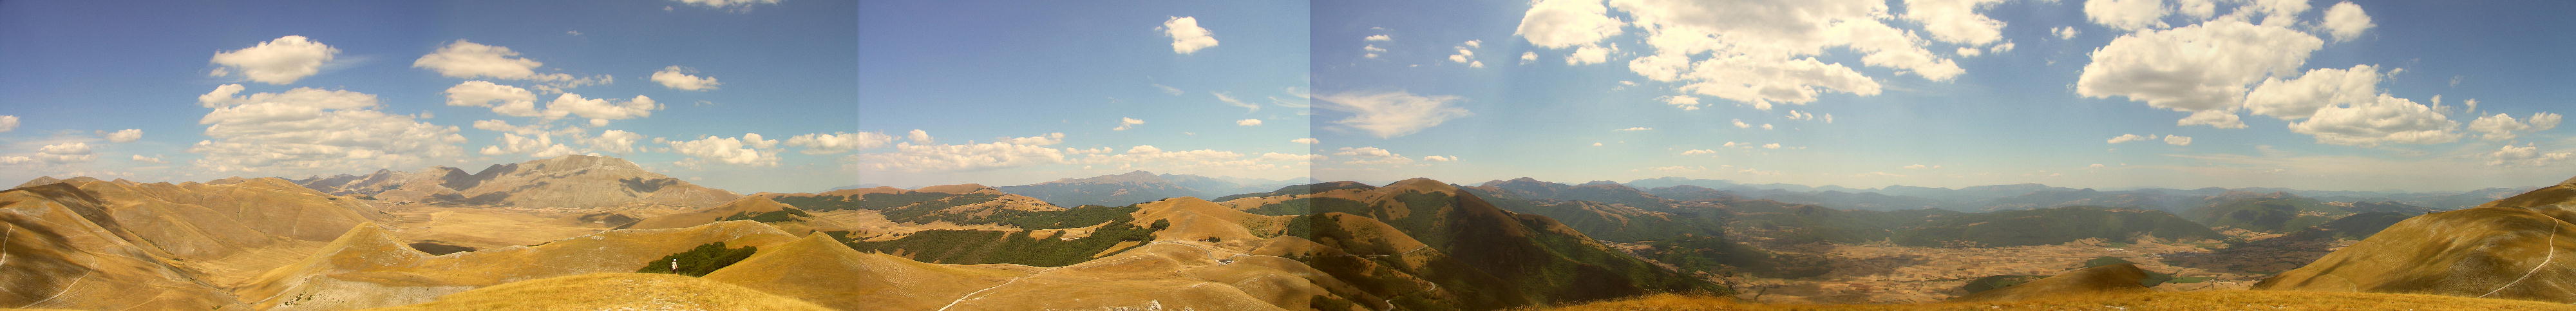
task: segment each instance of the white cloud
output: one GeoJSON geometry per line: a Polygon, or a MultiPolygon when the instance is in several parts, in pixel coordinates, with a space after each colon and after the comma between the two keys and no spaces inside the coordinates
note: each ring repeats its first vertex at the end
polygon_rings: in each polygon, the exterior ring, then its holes
{"type": "Polygon", "coordinates": [[[1652,55],[1631,59],[1630,70],[1652,80],[1684,83],[1677,89],[1734,101],[1765,110],[1777,103],[1802,104],[1814,101],[1819,93],[1834,92],[1866,96],[1879,94],[1880,84],[1873,78],[1838,63],[1824,63],[1815,58],[1830,50],[1855,52],[1864,65],[1893,69],[1898,73],[1943,82],[1964,72],[1953,61],[1937,56],[1925,47],[1932,42],[1886,23],[1895,19],[1885,2],[1864,0],[1796,1],[1767,1],[1758,5],[1718,6],[1688,0],[1614,0],[1609,4],[1633,18],[1632,26],[1645,30],[1652,55]]]}
{"type": "Polygon", "coordinates": [[[1480,41],[1472,40],[1464,43],[1460,46],[1453,47],[1456,53],[1447,57],[1453,62],[1467,64],[1474,68],[1482,68],[1481,61],[1475,59],[1474,47],[1480,41]]]}
{"type": "Polygon", "coordinates": [[[88,162],[97,158],[89,144],[78,142],[47,145],[40,147],[34,158],[48,162],[57,163],[88,162]]]}
{"type": "Polygon", "coordinates": [[[780,0],[676,0],[686,4],[702,6],[710,8],[726,10],[737,12],[747,12],[753,5],[762,4],[775,4],[780,2],[780,0]]]}
{"type": "MultiPolygon", "coordinates": [[[[1607,61],[1608,55],[1614,48],[1604,48],[1596,45],[1586,44],[1578,48],[1566,57],[1566,63],[1569,65],[1581,65],[1602,63],[1607,61]]],[[[1525,59],[1533,59],[1535,54],[1525,54],[1525,59]]]]}
{"type": "Polygon", "coordinates": [[[2134,141],[2145,141],[2157,139],[2157,135],[2148,135],[2142,136],[2134,134],[2124,134],[2108,139],[2107,142],[2111,144],[2116,144],[2134,141]]]}
{"type": "Polygon", "coordinates": [[[757,133],[748,133],[739,137],[705,136],[698,140],[686,141],[667,141],[671,152],[690,157],[679,162],[680,166],[695,167],[709,163],[718,163],[736,165],[762,167],[775,167],[779,159],[775,146],[778,140],[765,140],[757,133]]]}
{"type": "Polygon", "coordinates": [[[1334,155],[1346,157],[1353,160],[1342,162],[1343,164],[1360,165],[1396,165],[1413,163],[1413,159],[1392,152],[1384,149],[1373,147],[1342,147],[1334,155]]]}
{"type": "Polygon", "coordinates": [[[524,154],[534,158],[550,158],[579,153],[565,145],[556,143],[551,139],[552,135],[548,134],[540,134],[533,136],[523,136],[513,133],[504,133],[495,145],[487,146],[479,150],[480,155],[505,155],[524,154]]]}
{"type": "Polygon", "coordinates": [[[2083,5],[2082,10],[2089,21],[2111,28],[2126,30],[2142,30],[2152,28],[2161,28],[2166,25],[2160,19],[2173,12],[2163,4],[2163,0],[2088,0],[2083,5]]]}
{"type": "Polygon", "coordinates": [[[1759,126],[1763,129],[1766,130],[1773,130],[1774,128],[1773,124],[1766,123],[1759,126]]]}
{"type": "Polygon", "coordinates": [[[896,144],[894,152],[866,154],[859,155],[860,166],[866,168],[912,172],[939,172],[976,171],[1029,166],[1034,165],[1067,163],[1066,151],[1045,146],[1016,144],[1001,142],[953,145],[904,142],[896,144]]]}
{"type": "Polygon", "coordinates": [[[1817,115],[1794,110],[1789,110],[1784,118],[1790,120],[1813,120],[1817,115]]]}
{"type": "Polygon", "coordinates": [[[1226,92],[1211,92],[1217,99],[1226,104],[1233,106],[1246,108],[1248,113],[1258,111],[1261,106],[1257,104],[1242,102],[1232,97],[1226,92]]]}
{"type": "Polygon", "coordinates": [[[2005,23],[1977,13],[1977,10],[1988,8],[2005,0],[1906,0],[1903,18],[1909,20],[1921,23],[1925,31],[1934,39],[1945,42],[1974,46],[1981,46],[2001,39],[2005,23]]]}
{"type": "Polygon", "coordinates": [[[1257,126],[1263,123],[1260,119],[1242,119],[1235,122],[1238,126],[1257,126]]]}
{"type": "Polygon", "coordinates": [[[1969,57],[1980,56],[1985,52],[1983,50],[1972,48],[1966,47],[1962,47],[1955,50],[1955,54],[1964,57],[1969,57]]]}
{"type": "Polygon", "coordinates": [[[2290,124],[2290,129],[2294,132],[2315,136],[2319,143],[2361,146],[2374,146],[2383,143],[2426,144],[2453,142],[2461,135],[2454,130],[2459,124],[2427,106],[2405,99],[2381,94],[2374,100],[2361,103],[2322,108],[2306,121],[2290,124]]]}
{"type": "Polygon", "coordinates": [[[1913,164],[1902,167],[1902,168],[1907,169],[1917,170],[1926,169],[1938,169],[1943,166],[1935,165],[1913,164]]]}
{"type": "Polygon", "coordinates": [[[163,164],[168,163],[157,156],[151,157],[144,156],[137,154],[139,155],[131,155],[131,161],[150,163],[163,164]]]}
{"type": "Polygon", "coordinates": [[[2190,137],[2178,135],[2168,135],[2163,138],[2164,142],[2171,145],[2182,146],[2186,146],[2190,145],[2193,139],[2190,137]]]}
{"type": "Polygon", "coordinates": [[[1623,25],[1619,20],[1606,15],[1607,9],[1600,0],[1541,0],[1533,3],[1520,22],[1515,34],[1529,41],[1532,45],[1548,48],[1563,48],[1592,43],[1622,33],[1623,25]]]}
{"type": "Polygon", "coordinates": [[[1143,124],[1146,122],[1138,119],[1122,117],[1118,125],[1111,130],[1116,131],[1122,131],[1133,128],[1134,126],[1143,124]]]}
{"type": "Polygon", "coordinates": [[[2371,17],[2367,15],[2360,6],[2347,1],[2332,6],[2325,11],[2321,25],[2338,42],[2351,40],[2371,28],[2375,27],[2371,17]]]}
{"type": "MultiPolygon", "coordinates": [[[[791,137],[784,142],[786,145],[804,148],[800,153],[809,154],[833,154],[856,150],[861,150],[881,147],[893,141],[894,137],[880,133],[870,132],[837,132],[835,133],[818,133],[804,134],[791,137]]],[[[1039,139],[1030,143],[1043,142],[1050,138],[1055,142],[1061,142],[1062,133],[1053,133],[1048,136],[1030,137],[1039,139]]],[[[1047,145],[1053,142],[1049,143],[1036,145],[1047,145]]]]}
{"type": "Polygon", "coordinates": [[[2184,125],[2201,124],[2224,128],[2241,127],[2234,112],[2243,106],[2247,85],[2272,76],[2294,73],[2310,54],[2322,46],[2322,40],[2294,30],[2278,26],[2249,24],[2241,21],[2221,19],[2201,24],[2165,30],[2149,30],[2122,36],[2092,53],[2092,62],[2084,68],[2075,86],[2078,94],[2092,98],[2124,97],[2156,107],[2195,114],[2179,123],[2184,125]]]}
{"type": "Polygon", "coordinates": [[[1770,144],[1765,144],[1760,147],[1768,149],[1781,149],[1783,145],[1776,143],[1768,143],[1770,144]]]}
{"type": "Polygon", "coordinates": [[[494,112],[506,115],[525,114],[516,116],[537,116],[539,111],[535,102],[535,95],[526,89],[478,80],[461,82],[446,90],[446,105],[453,106],[480,107],[493,107],[494,112]]]}
{"type": "Polygon", "coordinates": [[[1629,127],[1631,128],[1626,128],[1614,130],[1615,131],[1644,131],[1651,130],[1654,128],[1646,127],[1629,127]]]}
{"type": "Polygon", "coordinates": [[[1176,96],[1185,94],[1183,90],[1170,86],[1160,84],[1151,84],[1152,86],[1157,88],[1163,92],[1167,94],[1176,96]]]}
{"type": "Polygon", "coordinates": [[[2509,140],[2517,137],[2519,133],[2525,133],[2542,131],[2553,129],[2562,119],[2562,115],[2545,112],[2536,112],[2526,118],[2519,120],[2503,113],[2481,117],[2473,121],[2467,126],[2468,130],[2482,133],[2481,138],[2489,140],[2509,140]]]}
{"type": "Polygon", "coordinates": [[[1658,99],[1665,103],[1676,107],[1685,111],[1694,110],[1698,110],[1702,105],[1697,97],[1685,95],[1662,96],[1658,99]]]}
{"type": "Polygon", "coordinates": [[[1385,92],[1348,92],[1315,97],[1325,103],[1317,108],[1348,113],[1349,117],[1331,122],[1369,133],[1380,138],[1389,138],[1411,134],[1440,124],[1448,120],[1471,115],[1469,111],[1451,103],[1461,99],[1456,96],[1420,96],[1401,91],[1385,92]]]}
{"type": "Polygon", "coordinates": [[[21,124],[19,117],[12,115],[0,115],[0,132],[8,132],[13,130],[21,124]]]}
{"type": "Polygon", "coordinates": [[[640,134],[618,130],[607,130],[593,137],[580,139],[581,143],[587,145],[589,149],[604,152],[624,154],[641,151],[633,145],[644,137],[640,134]]]}
{"type": "Polygon", "coordinates": [[[673,65],[657,71],[650,76],[651,80],[671,89],[691,91],[701,91],[717,89],[721,84],[716,78],[696,76],[694,69],[673,65]]]}
{"type": "Polygon", "coordinates": [[[1301,138],[1297,139],[1294,139],[1290,142],[1304,144],[1310,144],[1308,145],[1319,143],[1319,140],[1312,138],[1301,138]]]}
{"type": "Polygon", "coordinates": [[[1520,63],[1525,65],[1533,63],[1538,59],[1537,55],[1533,52],[1525,52],[1519,57],[1520,63]]]}
{"type": "Polygon", "coordinates": [[[640,95],[628,100],[613,101],[609,99],[589,99],[573,93],[564,93],[548,103],[548,118],[555,118],[570,114],[592,119],[615,120],[649,117],[654,110],[658,110],[663,107],[650,98],[640,95]]]}
{"type": "Polygon", "coordinates": [[[1364,54],[1362,56],[1366,58],[1377,58],[1383,53],[1388,51],[1387,49],[1376,47],[1373,45],[1364,45],[1363,50],[1364,54]]]}
{"type": "Polygon", "coordinates": [[[540,73],[536,70],[542,66],[543,62],[517,57],[521,54],[506,47],[479,44],[459,39],[415,60],[413,67],[428,69],[447,77],[460,78],[487,78],[511,80],[527,80],[547,83],[538,87],[543,90],[558,91],[563,88],[612,83],[614,78],[604,75],[584,78],[562,73],[540,73]]]}
{"type": "Polygon", "coordinates": [[[2509,144],[2501,147],[2498,151],[2489,154],[2491,160],[2486,164],[2500,166],[2547,166],[2553,162],[2567,159],[2571,157],[2576,157],[2576,152],[2565,152],[2541,153],[2536,146],[2527,143],[2523,146],[2517,147],[2509,144]]]}
{"type": "Polygon", "coordinates": [[[193,164],[212,172],[250,172],[268,176],[309,175],[413,166],[449,159],[464,152],[457,144],[465,141],[456,128],[417,121],[415,116],[381,113],[375,95],[346,91],[299,88],[280,93],[260,93],[236,97],[243,87],[230,83],[200,97],[201,106],[214,109],[201,119],[208,140],[198,142],[187,151],[204,155],[193,164]]]}
{"type": "Polygon", "coordinates": [[[1748,128],[1752,127],[1752,125],[1744,122],[1739,119],[1730,120],[1734,126],[1740,128],[1748,128]]]}
{"type": "Polygon", "coordinates": [[[125,129],[119,131],[108,133],[102,137],[111,142],[120,143],[132,142],[140,139],[144,133],[138,129],[125,129]]]}
{"type": "Polygon", "coordinates": [[[1362,39],[1365,41],[1392,41],[1391,36],[1383,34],[1367,36],[1362,39]]]}
{"type": "Polygon", "coordinates": [[[1442,156],[1435,155],[1431,156],[1425,156],[1421,158],[1423,161],[1432,162],[1452,162],[1457,160],[1457,158],[1453,156],[1442,156]]]}
{"type": "Polygon", "coordinates": [[[2080,31],[2071,26],[2067,26],[2065,27],[2060,27],[2052,29],[2051,33],[2063,40],[2070,40],[2079,35],[2080,31]]]}
{"type": "Polygon", "coordinates": [[[277,85],[290,84],[302,78],[318,73],[322,66],[333,59],[340,50],[302,36],[291,35],[282,37],[247,48],[216,53],[209,62],[223,66],[214,72],[213,76],[226,76],[233,72],[240,72],[247,80],[277,85]]]}
{"type": "Polygon", "coordinates": [[[920,144],[930,144],[935,143],[934,138],[921,129],[913,129],[908,134],[908,139],[912,142],[920,144]]]}
{"type": "Polygon", "coordinates": [[[1703,149],[1692,149],[1679,153],[1682,155],[1695,155],[1714,154],[1717,152],[1713,150],[1703,149]]]}
{"type": "Polygon", "coordinates": [[[1026,137],[1002,138],[997,141],[1014,144],[1031,145],[1037,145],[1042,146],[1059,144],[1063,142],[1064,134],[1060,132],[1055,132],[1041,135],[1026,137]]]}
{"type": "Polygon", "coordinates": [[[1174,52],[1181,54],[1192,54],[1199,50],[1219,45],[1218,40],[1214,38],[1209,30],[1202,28],[1194,17],[1171,17],[1158,28],[1168,37],[1173,39],[1171,45],[1174,52]]]}
{"type": "Polygon", "coordinates": [[[2284,120],[2295,120],[2307,118],[2320,109],[2328,106],[2361,104],[2375,100],[2379,93],[2377,86],[2382,77],[2374,65],[2357,65],[2348,69],[2321,68],[2311,70],[2296,79],[2269,78],[2246,95],[2243,106],[2254,113],[2271,116],[2284,120]]]}

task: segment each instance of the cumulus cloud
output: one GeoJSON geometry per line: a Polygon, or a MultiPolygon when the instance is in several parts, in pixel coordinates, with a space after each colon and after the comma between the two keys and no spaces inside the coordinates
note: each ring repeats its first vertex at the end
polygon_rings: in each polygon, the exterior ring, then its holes
{"type": "Polygon", "coordinates": [[[2070,40],[2079,35],[2080,31],[2070,26],[2060,27],[2052,29],[2051,33],[2063,40],[2070,40]]]}
{"type": "Polygon", "coordinates": [[[212,75],[225,76],[236,72],[251,81],[280,85],[288,84],[317,73],[325,63],[332,60],[340,50],[302,36],[291,35],[282,37],[247,48],[216,53],[209,62],[222,66],[212,75]]]}
{"type": "Polygon", "coordinates": [[[1666,104],[1677,107],[1685,111],[1694,110],[1698,110],[1702,105],[1697,97],[1684,95],[1674,95],[1657,98],[1666,104]]]}
{"type": "Polygon", "coordinates": [[[647,117],[654,111],[663,108],[657,102],[646,96],[639,95],[627,100],[595,99],[585,98],[578,94],[564,93],[548,103],[547,118],[556,118],[568,115],[574,115],[597,120],[618,120],[647,117]]]}
{"type": "Polygon", "coordinates": [[[1453,47],[1456,52],[1448,57],[1449,60],[1456,63],[1468,64],[1472,68],[1479,68],[1483,67],[1481,61],[1476,59],[1473,49],[1481,44],[1479,40],[1471,40],[1463,43],[1459,46],[1453,47]]]}
{"type": "Polygon", "coordinates": [[[1734,126],[1740,128],[1748,128],[1752,127],[1752,125],[1742,121],[1739,119],[1730,120],[1734,126]]]}
{"type": "MultiPolygon", "coordinates": [[[[799,153],[808,154],[832,154],[881,147],[893,141],[894,137],[880,133],[870,132],[838,132],[834,133],[813,133],[794,136],[784,141],[785,145],[803,148],[799,153]]],[[[1061,133],[1055,133],[1053,138],[1061,140],[1061,133]]]]}
{"type": "Polygon", "coordinates": [[[1377,58],[1383,53],[1388,51],[1387,49],[1376,47],[1373,45],[1363,45],[1363,57],[1368,58],[1377,58]]]}
{"type": "Polygon", "coordinates": [[[579,153],[568,146],[553,142],[551,134],[540,134],[532,136],[523,136],[513,133],[503,133],[496,145],[486,146],[478,151],[482,155],[509,155],[524,154],[534,158],[549,158],[579,153]]]}
{"type": "Polygon", "coordinates": [[[1691,150],[1687,150],[1680,153],[1682,155],[1697,155],[1714,154],[1717,152],[1713,150],[1703,149],[1693,149],[1691,150]]]}
{"type": "Polygon", "coordinates": [[[1525,52],[1519,57],[1520,63],[1524,65],[1534,63],[1538,59],[1537,55],[1533,52],[1525,52]]]}
{"type": "Polygon", "coordinates": [[[1257,126],[1263,123],[1260,119],[1242,119],[1235,122],[1238,126],[1257,126]]]}
{"type": "Polygon", "coordinates": [[[1367,36],[1362,39],[1365,41],[1392,41],[1391,36],[1383,34],[1373,35],[1367,36]]]}
{"type": "Polygon", "coordinates": [[[187,151],[204,155],[193,163],[213,172],[249,172],[275,176],[318,174],[412,166],[462,155],[463,149],[455,145],[465,141],[455,126],[442,126],[416,120],[415,116],[382,113],[374,95],[349,91],[299,88],[280,93],[259,93],[234,97],[244,88],[231,83],[199,97],[201,106],[214,109],[201,118],[207,140],[198,142],[187,151]]]}
{"type": "Polygon", "coordinates": [[[2321,68],[2311,70],[2298,78],[2287,80],[2270,77],[2246,95],[2243,106],[2255,114],[2268,115],[2284,120],[2295,120],[2307,118],[2326,106],[2359,104],[2375,100],[2379,92],[2377,88],[2382,76],[2374,65],[2357,65],[2348,69],[2321,68]]]}
{"type": "MultiPolygon", "coordinates": [[[[1614,44],[1609,48],[1604,48],[1599,46],[1587,44],[1578,48],[1566,57],[1566,64],[1571,65],[1581,65],[1602,63],[1607,61],[1609,53],[1616,50],[1616,45],[1614,44]]],[[[1535,54],[1525,54],[1525,59],[1530,59],[1534,58],[1535,54]]]]}
{"type": "Polygon", "coordinates": [[[0,115],[0,132],[8,132],[14,130],[20,123],[19,117],[12,115],[0,115]]]}
{"type": "Polygon", "coordinates": [[[1515,34],[1529,41],[1532,45],[1549,48],[1563,48],[1592,43],[1622,33],[1623,24],[1618,20],[1607,16],[1608,8],[1599,0],[1542,0],[1533,3],[1520,22],[1515,34]]]}
{"type": "Polygon", "coordinates": [[[2488,165],[2505,166],[2546,166],[2554,162],[2567,159],[2571,157],[2576,157],[2576,152],[2563,152],[2541,153],[2535,145],[2527,143],[2519,147],[2508,144],[2501,147],[2498,151],[2488,154],[2490,160],[2488,165]]]}
{"type": "Polygon", "coordinates": [[[934,138],[921,129],[914,129],[908,133],[907,138],[912,142],[920,144],[928,144],[935,143],[934,138]]]}
{"type": "Polygon", "coordinates": [[[509,80],[524,80],[546,83],[539,88],[558,91],[563,88],[610,83],[614,79],[608,76],[579,77],[563,73],[541,73],[536,70],[544,64],[538,61],[517,57],[521,54],[506,47],[486,45],[459,39],[415,60],[413,67],[427,69],[448,77],[459,78],[487,78],[509,80]]]}
{"type": "Polygon", "coordinates": [[[2122,36],[2092,53],[2092,62],[2084,67],[2075,86],[2078,94],[2092,98],[2124,97],[2154,107],[2195,114],[2177,124],[2234,128],[2244,126],[2233,113],[2243,106],[2247,85],[2275,75],[2293,74],[2312,52],[2322,47],[2322,40],[2281,26],[2251,24],[2241,21],[2223,19],[2172,29],[2143,31],[2122,36]]]}
{"type": "Polygon", "coordinates": [[[1626,128],[1614,130],[1615,131],[1644,131],[1651,130],[1654,128],[1646,127],[1629,127],[1631,128],[1626,128]]]}
{"type": "Polygon", "coordinates": [[[703,91],[716,89],[722,84],[714,77],[704,77],[693,75],[696,70],[674,65],[657,71],[650,76],[651,80],[671,89],[691,91],[703,91]]]}
{"type": "MultiPolygon", "coordinates": [[[[446,105],[472,107],[493,107],[495,112],[525,113],[525,116],[535,116],[538,109],[535,102],[535,95],[526,89],[479,80],[463,82],[446,90],[446,105]]],[[[502,113],[508,115],[512,113],[502,113]]]]}
{"type": "Polygon", "coordinates": [[[2171,145],[2182,146],[2187,146],[2191,144],[2193,138],[2179,135],[2168,135],[2163,138],[2164,142],[2171,145]]]}
{"type": "Polygon", "coordinates": [[[161,164],[166,164],[167,162],[163,160],[159,156],[147,157],[139,154],[137,155],[131,155],[130,159],[133,161],[138,162],[161,164]]]}
{"type": "Polygon", "coordinates": [[[54,163],[88,162],[97,158],[90,145],[82,142],[46,145],[39,148],[34,158],[43,161],[54,163]]]}
{"type": "Polygon", "coordinates": [[[1431,156],[1425,156],[1421,158],[1423,161],[1430,162],[1450,162],[1458,160],[1453,156],[1442,156],[1435,155],[1431,156]]]}
{"type": "Polygon", "coordinates": [[[2527,117],[2520,120],[2503,113],[2481,117],[2473,121],[2467,126],[2468,130],[2481,133],[2481,138],[2489,140],[2510,140],[2522,133],[2536,132],[2552,129],[2562,120],[2562,115],[2545,112],[2536,112],[2527,117]]]}
{"type": "Polygon", "coordinates": [[[1065,136],[1063,133],[1058,132],[1042,135],[1026,137],[1006,138],[998,140],[1006,143],[1028,145],[1052,145],[1062,143],[1065,136]]]}
{"type": "Polygon", "coordinates": [[[2322,108],[2305,121],[2289,125],[2292,132],[2313,135],[2319,143],[2361,146],[2375,146],[2383,143],[2430,144],[2456,141],[2461,134],[2452,130],[2458,127],[2458,122],[2450,120],[2444,115],[2425,105],[2416,103],[2411,100],[2381,94],[2374,100],[2359,103],[2322,108]]]}
{"type": "Polygon", "coordinates": [[[1310,144],[1308,145],[1319,143],[1319,140],[1312,138],[1301,138],[1297,139],[1294,139],[1290,142],[1304,144],[1310,144]]]}
{"type": "Polygon", "coordinates": [[[2110,28],[2126,30],[2137,30],[2166,27],[2160,19],[2173,12],[2163,4],[2164,0],[2088,0],[2083,5],[2082,10],[2088,20],[2110,28]]]}
{"type": "Polygon", "coordinates": [[[1931,37],[1939,41],[1974,46],[1980,46],[1994,42],[2002,38],[2001,30],[2005,27],[2005,23],[1975,12],[1981,9],[1986,9],[2005,0],[1906,0],[1903,18],[1920,23],[1931,37]]]}
{"type": "Polygon", "coordinates": [[[1202,28],[1194,17],[1171,17],[1157,29],[1172,39],[1171,45],[1174,52],[1181,54],[1192,54],[1199,50],[1219,45],[1218,40],[1214,38],[1209,30],[1202,28]]]}
{"type": "Polygon", "coordinates": [[[123,130],[107,133],[102,137],[111,142],[120,143],[132,142],[140,139],[143,134],[141,130],[137,129],[125,129],[123,130]]]}
{"type": "Polygon", "coordinates": [[[1352,114],[1348,117],[1331,122],[1353,129],[1363,131],[1380,138],[1390,138],[1411,134],[1440,124],[1448,120],[1471,115],[1470,111],[1452,104],[1462,98],[1447,95],[1431,96],[1421,96],[1401,91],[1376,92],[1355,91],[1315,97],[1324,102],[1318,108],[1352,114]]]}
{"type": "Polygon", "coordinates": [[[2325,11],[2321,25],[2338,42],[2351,40],[2371,28],[2375,27],[2372,18],[2368,16],[2360,6],[2347,1],[2332,6],[2325,11]]]}
{"type": "Polygon", "coordinates": [[[705,136],[697,140],[677,141],[666,141],[671,151],[688,157],[676,164],[687,167],[698,167],[705,164],[717,163],[734,165],[760,167],[775,167],[779,159],[775,147],[779,142],[775,140],[765,140],[757,133],[748,133],[741,136],[735,137],[705,136]]]}
{"type": "Polygon", "coordinates": [[[913,172],[942,172],[977,171],[1028,166],[1033,165],[1068,163],[1067,151],[1038,145],[1014,144],[1006,142],[1000,142],[953,145],[904,142],[896,144],[894,152],[863,154],[858,156],[861,168],[913,172]]]}
{"type": "Polygon", "coordinates": [[[1122,131],[1133,128],[1134,126],[1144,124],[1145,121],[1133,118],[1122,117],[1117,126],[1112,129],[1114,131],[1122,131]]]}
{"type": "Polygon", "coordinates": [[[581,143],[585,144],[589,149],[598,151],[623,154],[636,152],[640,150],[633,145],[644,137],[640,134],[618,130],[606,130],[600,134],[589,138],[580,139],[581,143]]]}

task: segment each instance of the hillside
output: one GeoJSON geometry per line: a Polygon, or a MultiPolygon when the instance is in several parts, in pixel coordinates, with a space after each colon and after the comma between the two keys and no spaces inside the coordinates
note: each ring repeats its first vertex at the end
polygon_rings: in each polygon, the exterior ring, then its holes
{"type": "Polygon", "coordinates": [[[1899,233],[1893,239],[1896,244],[1914,246],[1976,246],[1989,247],[2058,244],[2088,238],[2098,238],[2118,242],[2133,242],[2144,235],[2167,239],[2225,239],[2222,235],[2198,224],[2161,211],[2073,206],[2065,207],[1970,214],[1933,220],[1930,224],[1899,233]]]}
{"type": "Polygon", "coordinates": [[[832,221],[817,218],[805,211],[773,200],[763,196],[747,196],[716,207],[681,213],[644,218],[615,228],[618,229],[659,229],[688,227],[723,221],[740,220],[749,220],[770,224],[790,233],[800,234],[824,231],[846,231],[849,227],[832,221]]]}
{"type": "Polygon", "coordinates": [[[1950,302],[1915,304],[1864,304],[1830,305],[1742,303],[1730,298],[1664,294],[1559,307],[1555,310],[1907,310],[2259,310],[2284,309],[2321,310],[2368,310],[2387,309],[2393,306],[2411,306],[2416,310],[2540,310],[2565,309],[2564,305],[2545,302],[2499,299],[2487,299],[2418,294],[2237,290],[2137,293],[2035,299],[2005,302],[1950,302]]]}
{"type": "Polygon", "coordinates": [[[2458,296],[2535,300],[2565,303],[2576,302],[2576,281],[2576,268],[2555,255],[2576,248],[2576,226],[2569,226],[2567,219],[2576,219],[2576,210],[2568,203],[2576,203],[2576,178],[2562,183],[2480,205],[2475,208],[2415,216],[2388,227],[2351,246],[2332,252],[2309,264],[2254,284],[2254,289],[2422,293],[2458,296]]]}
{"type": "MultiPolygon", "coordinates": [[[[1653,292],[1680,291],[1722,291],[1705,281],[1648,264],[1593,241],[1590,237],[1544,216],[1514,213],[1497,208],[1478,196],[1437,181],[1416,178],[1369,190],[1349,190],[1320,193],[1315,196],[1360,202],[1362,210],[1350,214],[1382,222],[1414,240],[1511,285],[1537,302],[1574,301],[1615,298],[1653,292]]],[[[1330,236],[1318,229],[1316,241],[1323,241],[1330,236]]]]}
{"type": "Polygon", "coordinates": [[[753,221],[727,221],[685,228],[645,230],[614,230],[532,246],[516,246],[431,256],[400,244],[399,233],[368,226],[354,230],[300,262],[270,270],[237,291],[255,307],[286,309],[338,309],[376,307],[422,303],[445,294],[519,281],[590,273],[634,271],[665,256],[686,251],[698,245],[717,242],[743,246],[770,247],[796,239],[774,228],[753,221]]]}
{"type": "Polygon", "coordinates": [[[2313,226],[2354,213],[2342,207],[2328,205],[2317,200],[2284,193],[2261,194],[2241,192],[2232,192],[2208,198],[2203,205],[2186,210],[2181,214],[2191,219],[2213,227],[2229,227],[2264,232],[2285,233],[2313,226]]]}
{"type": "Polygon", "coordinates": [[[712,280],[664,274],[628,273],[594,273],[514,282],[441,296],[435,301],[398,307],[384,308],[380,310],[488,310],[511,309],[546,310],[833,310],[817,304],[712,280]]]}
{"type": "Polygon", "coordinates": [[[2150,274],[2131,263],[2122,262],[2080,269],[2003,288],[1974,293],[1954,299],[1958,301],[2013,301],[2039,299],[2055,297],[2081,297],[2108,294],[2149,292],[2148,287],[2139,284],[2150,274]]]}
{"type": "Polygon", "coordinates": [[[887,187],[839,190],[815,194],[773,194],[763,195],[776,202],[814,213],[831,213],[841,211],[859,211],[874,214],[887,221],[907,223],[921,223],[944,222],[960,224],[987,224],[1005,221],[1022,217],[1024,213],[1061,211],[1066,209],[1035,198],[1004,192],[998,189],[974,184],[961,184],[923,187],[918,189],[903,189],[887,187]]]}
{"type": "Polygon", "coordinates": [[[385,170],[362,176],[313,177],[298,181],[302,186],[334,194],[369,197],[386,201],[520,207],[589,209],[610,207],[667,206],[682,210],[712,207],[740,197],[732,192],[695,185],[679,179],[652,172],[623,159],[584,155],[567,155],[559,157],[509,164],[494,165],[470,174],[456,168],[432,167],[419,172],[404,172],[385,170]]]}
{"type": "Polygon", "coordinates": [[[727,283],[846,310],[878,308],[900,310],[929,310],[939,308],[950,299],[1025,276],[1026,272],[1017,270],[928,264],[879,253],[861,253],[823,235],[810,236],[763,250],[754,256],[706,275],[703,279],[727,283]]]}

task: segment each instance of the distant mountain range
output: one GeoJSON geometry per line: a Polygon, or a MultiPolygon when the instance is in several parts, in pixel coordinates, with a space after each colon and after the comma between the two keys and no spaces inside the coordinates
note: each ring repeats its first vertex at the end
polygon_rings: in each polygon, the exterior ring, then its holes
{"type": "Polygon", "coordinates": [[[1099,205],[1104,206],[1118,206],[1178,197],[1216,198],[1229,195],[1268,191],[1291,185],[1314,183],[1311,179],[1266,180],[1239,178],[1227,178],[1172,174],[1159,174],[1143,171],[1135,171],[1129,173],[1082,178],[1069,178],[1027,185],[998,187],[1001,191],[1033,197],[1061,206],[1099,205]]]}
{"type": "Polygon", "coordinates": [[[381,200],[545,208],[590,208],[626,205],[658,205],[684,207],[691,209],[710,207],[730,201],[740,196],[732,192],[701,186],[646,170],[631,162],[618,158],[582,155],[568,155],[560,157],[510,164],[494,165],[470,174],[460,169],[436,166],[417,172],[382,170],[366,175],[317,176],[294,181],[298,185],[336,195],[365,196],[381,200]]]}
{"type": "Polygon", "coordinates": [[[2465,208],[2531,189],[2492,188],[2469,191],[2406,192],[2382,191],[2325,191],[2278,188],[2209,188],[2187,189],[2150,188],[2110,191],[2057,187],[2034,183],[1964,187],[1955,189],[1895,185],[1874,189],[1861,189],[1827,185],[1819,187],[1789,184],[1744,184],[1726,180],[1663,177],[1631,181],[1624,185],[1666,197],[1680,199],[1712,198],[1722,192],[1743,198],[1772,200],[1790,203],[1813,204],[1845,209],[1872,210],[1898,210],[1932,208],[1962,211],[1993,211],[2082,205],[2143,208],[2179,212],[2201,204],[2200,198],[2223,195],[2231,192],[2278,193],[2309,197],[2324,201],[2357,202],[2394,202],[2443,210],[2465,208]]]}

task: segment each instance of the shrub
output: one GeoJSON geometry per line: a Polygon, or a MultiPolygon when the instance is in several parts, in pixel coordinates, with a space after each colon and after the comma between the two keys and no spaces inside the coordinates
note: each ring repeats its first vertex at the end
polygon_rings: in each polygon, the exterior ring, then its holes
{"type": "Polygon", "coordinates": [[[688,251],[670,255],[646,264],[635,272],[640,273],[666,273],[693,276],[703,276],[716,270],[743,260],[757,252],[756,247],[728,248],[722,241],[700,245],[688,251]]]}

